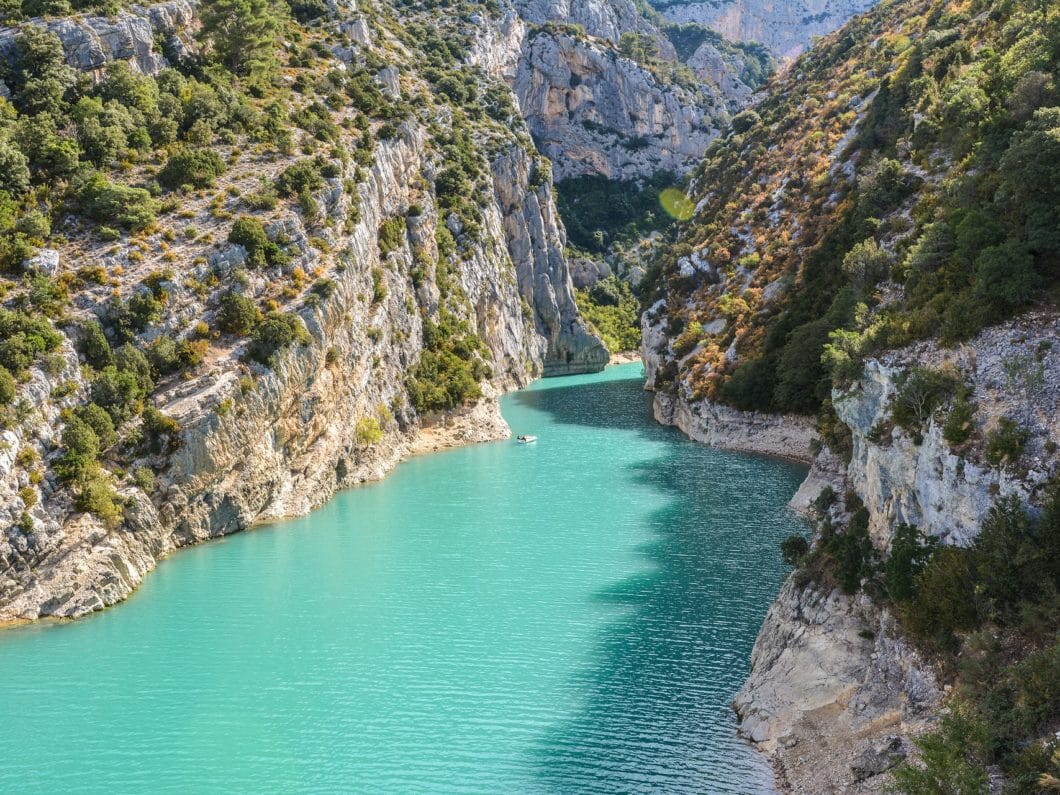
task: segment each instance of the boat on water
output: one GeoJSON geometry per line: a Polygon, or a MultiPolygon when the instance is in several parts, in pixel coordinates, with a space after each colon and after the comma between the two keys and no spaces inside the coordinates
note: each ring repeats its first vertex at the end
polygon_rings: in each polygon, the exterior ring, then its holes
{"type": "Polygon", "coordinates": [[[515,438],[519,444],[528,444],[533,443],[537,441],[537,437],[532,435],[520,435],[515,438]]]}

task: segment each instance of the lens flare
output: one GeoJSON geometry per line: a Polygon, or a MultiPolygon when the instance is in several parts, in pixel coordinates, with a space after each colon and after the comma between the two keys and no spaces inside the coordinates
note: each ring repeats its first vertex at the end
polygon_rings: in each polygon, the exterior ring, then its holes
{"type": "Polygon", "coordinates": [[[660,193],[659,200],[662,207],[670,216],[679,221],[687,221],[693,216],[695,206],[681,189],[671,187],[665,189],[660,193]]]}

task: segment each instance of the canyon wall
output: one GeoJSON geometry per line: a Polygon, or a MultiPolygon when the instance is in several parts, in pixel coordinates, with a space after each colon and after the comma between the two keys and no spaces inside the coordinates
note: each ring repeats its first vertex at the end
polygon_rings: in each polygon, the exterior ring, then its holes
{"type": "MultiPolygon", "coordinates": [[[[381,477],[405,455],[434,447],[506,437],[509,432],[495,401],[500,392],[524,385],[535,377],[600,370],[609,353],[578,317],[549,179],[535,175],[536,154],[526,149],[526,131],[490,132],[488,190],[473,233],[456,214],[440,210],[431,186],[442,164],[426,127],[409,119],[389,139],[377,141],[369,168],[336,159],[335,173],[302,212],[286,205],[267,217],[266,228],[293,256],[272,272],[244,268],[247,252],[240,244],[197,242],[225,238],[228,215],[211,213],[202,198],[188,197],[183,212],[205,233],[184,244],[157,230],[143,241],[88,251],[74,244],[41,252],[27,267],[57,276],[91,262],[101,263],[107,280],[77,293],[60,352],[46,367],[35,367],[19,390],[21,422],[4,431],[0,458],[0,510],[8,528],[0,541],[0,621],[80,616],[125,598],[157,563],[176,548],[246,528],[256,522],[305,513],[346,487],[381,477]],[[111,526],[75,508],[71,495],[48,466],[56,461],[64,413],[86,400],[90,387],[73,346],[80,320],[98,315],[111,297],[135,295],[146,278],[170,262],[182,273],[160,284],[167,297],[163,317],[141,334],[141,342],[184,337],[198,320],[213,325],[225,289],[261,302],[277,282],[296,286],[283,299],[308,330],[308,341],[283,348],[264,366],[247,358],[247,339],[216,338],[201,366],[157,384],[150,402],[178,424],[160,450],[141,451],[129,470],[154,470],[154,487],[146,489],[112,472],[123,505],[121,521],[111,526]],[[406,397],[406,384],[424,350],[426,321],[443,322],[442,307],[481,339],[489,371],[478,402],[436,414],[418,414],[406,397]],[[395,218],[404,230],[396,250],[382,251],[381,228],[395,218]],[[448,228],[457,252],[440,252],[436,229],[448,228]]],[[[272,176],[293,161],[246,154],[225,175],[233,196],[252,192],[263,174],[272,176]]],[[[161,63],[146,59],[136,69],[157,69],[161,63]]],[[[127,59],[143,59],[133,47],[127,59]]]]}

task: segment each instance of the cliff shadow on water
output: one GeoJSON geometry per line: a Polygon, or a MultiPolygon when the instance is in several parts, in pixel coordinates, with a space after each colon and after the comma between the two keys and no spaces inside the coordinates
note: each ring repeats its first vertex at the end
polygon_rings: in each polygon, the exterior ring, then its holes
{"type": "MultiPolygon", "coordinates": [[[[630,378],[531,390],[512,396],[517,405],[546,412],[558,423],[620,430],[648,437],[647,456],[622,468],[613,486],[616,502],[632,492],[651,493],[664,504],[646,515],[648,542],[638,549],[644,562],[638,571],[597,592],[593,598],[616,606],[616,616],[594,642],[591,663],[577,675],[577,691],[585,696],[572,718],[546,731],[535,748],[537,773],[548,791],[772,792],[772,775],[765,761],[736,736],[736,721],[729,705],[748,673],[750,653],[761,622],[786,573],[779,556],[778,541],[807,529],[785,506],[806,471],[801,465],[769,458],[732,453],[700,445],[652,421],[650,395],[643,391],[638,369],[630,368],[630,378]]],[[[622,433],[610,441],[622,444],[622,433]]]]}

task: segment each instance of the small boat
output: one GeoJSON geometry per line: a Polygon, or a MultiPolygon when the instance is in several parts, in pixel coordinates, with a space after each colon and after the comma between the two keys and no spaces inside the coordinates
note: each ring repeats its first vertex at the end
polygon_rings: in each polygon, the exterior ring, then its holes
{"type": "Polygon", "coordinates": [[[528,444],[533,443],[537,441],[537,437],[532,435],[520,435],[516,437],[518,444],[528,444]]]}

